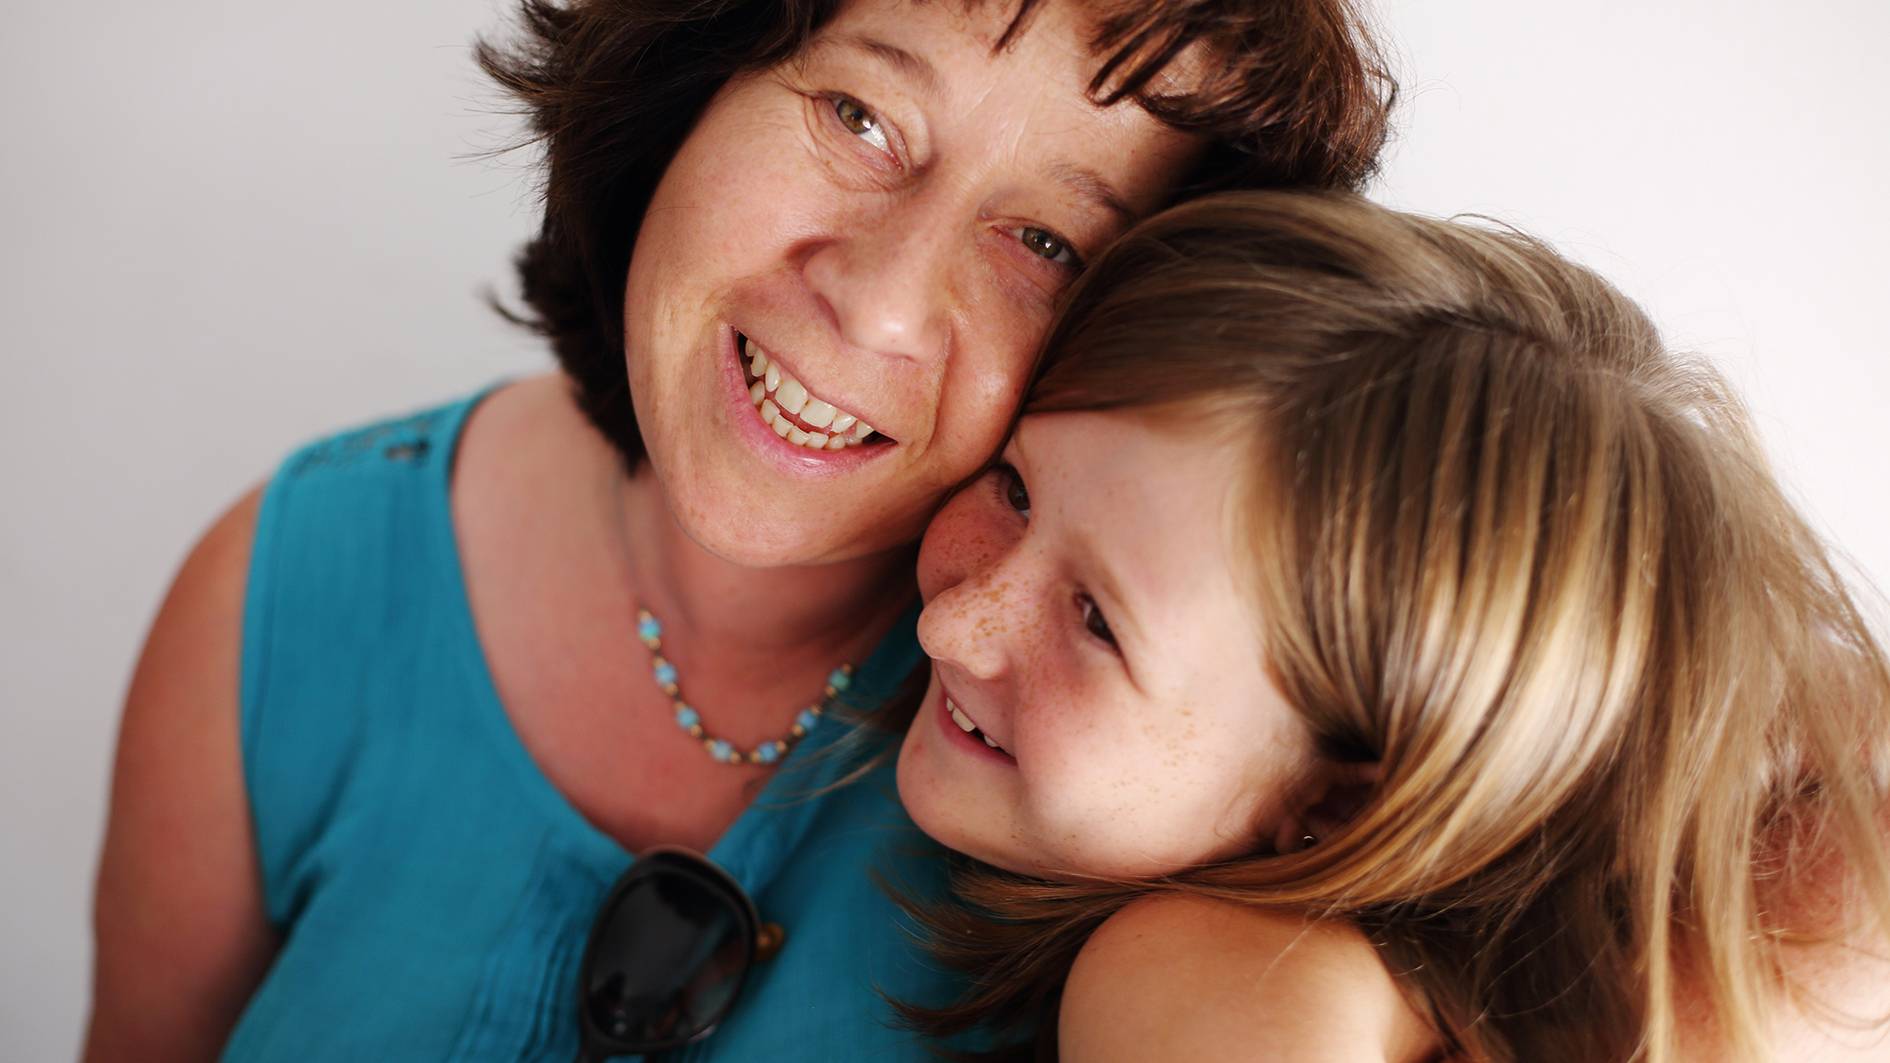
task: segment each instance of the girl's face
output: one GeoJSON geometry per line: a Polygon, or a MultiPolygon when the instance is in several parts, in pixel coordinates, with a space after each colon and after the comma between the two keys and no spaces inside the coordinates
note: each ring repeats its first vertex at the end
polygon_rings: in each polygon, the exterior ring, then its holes
{"type": "Polygon", "coordinates": [[[1254,851],[1272,843],[1289,792],[1312,762],[1310,733],[1269,680],[1261,654],[1259,626],[1232,550],[1233,453],[1210,434],[1132,414],[1076,413],[1026,417],[995,467],[949,500],[925,533],[918,569],[925,605],[918,636],[934,663],[931,683],[897,764],[899,792],[912,818],[938,841],[998,867],[1036,875],[1148,876],[1254,851]]]}
{"type": "Polygon", "coordinates": [[[756,566],[840,561],[911,542],[938,502],[995,451],[1012,417],[1057,295],[1131,219],[1156,207],[1198,153],[1197,142],[1158,123],[1132,104],[1098,108],[1083,94],[1099,60],[1087,49],[1084,11],[1068,1],[1042,4],[1012,46],[993,52],[1013,6],[854,0],[792,61],[730,82],[712,101],[662,178],[637,236],[624,299],[626,358],[640,428],[671,507],[694,540],[727,559],[756,566]],[[761,347],[774,368],[756,391],[750,345],[761,347]],[[877,437],[854,445],[866,425],[877,437]]]}

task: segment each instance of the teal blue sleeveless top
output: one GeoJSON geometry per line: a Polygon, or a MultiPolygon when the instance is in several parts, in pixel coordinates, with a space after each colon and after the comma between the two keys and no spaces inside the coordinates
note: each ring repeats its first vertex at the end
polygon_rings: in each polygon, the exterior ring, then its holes
{"type": "MultiPolygon", "coordinates": [[[[597,905],[634,858],[583,818],[542,775],[510,724],[487,671],[468,606],[448,500],[454,444],[477,398],[325,439],[292,454],[267,486],[257,523],[247,590],[241,673],[241,750],[268,917],[281,934],[281,949],[226,1045],[226,1060],[571,1061],[577,1057],[577,967],[597,905]]],[[[943,853],[916,832],[896,801],[890,767],[811,798],[849,765],[828,751],[848,726],[827,717],[792,752],[767,788],[708,855],[743,884],[765,918],[786,928],[786,946],[752,971],[732,1014],[706,1041],[663,1057],[674,1061],[932,1059],[919,1037],[895,1027],[883,996],[940,1004],[958,988],[918,950],[906,920],[875,881],[875,873],[924,893],[940,883],[943,853]]],[[[857,672],[858,704],[884,698],[919,660],[909,616],[857,672]]]]}

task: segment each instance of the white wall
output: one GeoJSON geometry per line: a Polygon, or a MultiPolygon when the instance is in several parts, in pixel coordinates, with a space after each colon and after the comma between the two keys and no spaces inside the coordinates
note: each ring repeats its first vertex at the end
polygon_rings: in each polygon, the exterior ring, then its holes
{"type": "MultiPolygon", "coordinates": [[[[87,912],[117,706],[140,638],[179,556],[209,518],[295,442],[327,428],[454,395],[493,378],[546,365],[532,341],[503,327],[477,301],[482,285],[508,286],[507,252],[532,228],[531,186],[521,162],[472,159],[512,132],[464,54],[472,33],[495,25],[498,0],[330,0],[325,4],[106,0],[88,5],[35,5],[13,15],[0,39],[0,754],[0,1059],[60,1059],[76,1052],[88,978],[87,912]]],[[[1529,227],[1602,270],[1647,302],[1676,343],[1713,355],[1745,386],[1783,469],[1815,516],[1879,583],[1890,583],[1889,346],[1880,327],[1890,215],[1882,184],[1890,163],[1879,47],[1890,19],[1873,0],[1757,0],[1516,4],[1513,0],[1381,0],[1406,88],[1401,137],[1378,193],[1390,203],[1436,213],[1485,212],[1529,227]]]]}

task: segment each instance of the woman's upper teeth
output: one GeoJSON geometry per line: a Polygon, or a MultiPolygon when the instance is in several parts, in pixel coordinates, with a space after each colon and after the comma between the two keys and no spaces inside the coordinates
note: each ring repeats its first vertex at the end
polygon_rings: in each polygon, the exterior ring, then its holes
{"type": "Polygon", "coordinates": [[[743,351],[752,383],[748,393],[764,424],[791,443],[810,449],[840,450],[863,443],[875,430],[856,416],[811,393],[802,382],[790,375],[757,344],[743,336],[743,351]]]}

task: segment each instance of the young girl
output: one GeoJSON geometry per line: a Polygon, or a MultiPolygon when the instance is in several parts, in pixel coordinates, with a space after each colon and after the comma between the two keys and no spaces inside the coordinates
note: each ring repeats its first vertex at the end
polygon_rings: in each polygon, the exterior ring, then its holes
{"type": "Polygon", "coordinates": [[[954,1008],[910,1013],[935,1034],[988,1023],[1073,1059],[1697,1060],[1890,1058],[1890,858],[1885,811],[1890,669],[1825,549],[1773,480],[1737,401],[1710,370],[1667,353],[1643,313],[1599,278],[1521,235],[1401,215],[1346,196],[1241,194],[1196,201],[1125,236],[1083,279],[1049,340],[1050,365],[999,464],[947,503],[921,550],[921,641],[935,668],[898,763],[899,793],[921,828],[980,862],[958,877],[961,905],[924,909],[944,958],[979,975],[954,1008]]]}

